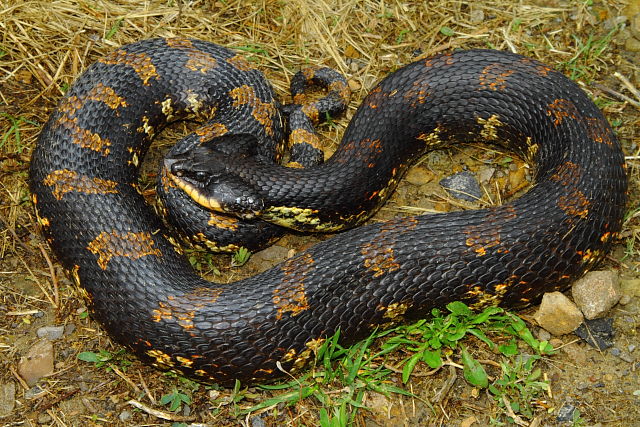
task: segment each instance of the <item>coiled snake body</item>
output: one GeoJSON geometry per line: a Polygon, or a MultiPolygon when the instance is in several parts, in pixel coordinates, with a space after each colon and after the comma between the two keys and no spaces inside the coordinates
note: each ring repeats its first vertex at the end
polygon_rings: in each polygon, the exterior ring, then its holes
{"type": "MultiPolygon", "coordinates": [[[[614,134],[598,109],[574,83],[539,62],[514,54],[488,50],[461,51],[415,62],[386,77],[365,99],[352,120],[335,155],[323,165],[307,169],[281,168],[256,159],[249,162],[258,169],[238,173],[271,204],[295,213],[303,223],[358,223],[383,201],[412,160],[433,147],[477,137],[515,149],[535,166],[536,182],[526,195],[505,205],[480,210],[402,218],[349,230],[321,243],[259,275],[231,284],[208,283],[197,275],[186,260],[168,241],[168,231],[137,190],[138,168],[154,134],[175,117],[216,112],[210,129],[253,134],[263,148],[282,136],[273,94],[263,77],[231,51],[209,43],[179,39],[153,39],[125,46],[99,61],[80,76],[53,113],[36,144],[31,166],[31,188],[42,228],[58,259],[87,293],[92,311],[112,337],[155,365],[176,369],[195,378],[230,385],[236,378],[249,383],[277,377],[277,361],[286,371],[300,367],[323,338],[340,329],[345,343],[361,338],[376,325],[423,316],[432,308],[460,299],[476,307],[492,304],[518,308],[535,302],[545,292],[563,288],[604,256],[621,225],[625,201],[626,182],[623,156],[614,134]],[[283,176],[261,175],[272,170],[286,170],[283,176]]],[[[276,208],[264,213],[269,220],[276,208]]]]}

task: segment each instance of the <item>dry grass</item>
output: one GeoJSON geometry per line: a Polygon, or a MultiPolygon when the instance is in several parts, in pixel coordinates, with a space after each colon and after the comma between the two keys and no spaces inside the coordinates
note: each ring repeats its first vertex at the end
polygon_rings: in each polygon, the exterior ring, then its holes
{"type": "MultiPolygon", "coordinates": [[[[354,92],[349,114],[334,127],[325,127],[323,136],[335,147],[352,112],[372,85],[383,76],[418,57],[454,48],[488,47],[509,50],[535,57],[575,76],[598,101],[619,134],[629,156],[629,173],[632,181],[630,212],[621,246],[627,257],[614,256],[624,275],[637,277],[640,266],[640,219],[638,181],[640,162],[640,121],[637,95],[630,90],[639,82],[638,55],[622,50],[625,34],[602,23],[621,15],[626,3],[620,0],[608,1],[589,6],[587,1],[476,1],[436,0],[427,2],[356,0],[330,0],[178,1],[0,0],[0,288],[2,292],[0,311],[8,313],[0,321],[0,351],[2,355],[0,381],[8,381],[18,356],[35,340],[30,324],[39,321],[32,314],[44,311],[46,324],[79,324],[73,346],[114,349],[95,323],[77,318],[77,310],[84,306],[80,295],[69,286],[54,259],[49,265],[49,250],[40,239],[28,193],[27,178],[29,155],[41,125],[72,80],[94,60],[124,43],[156,36],[186,36],[204,39],[244,51],[263,70],[286,101],[288,82],[295,71],[307,64],[332,66],[348,76],[354,92]],[[630,78],[627,86],[613,72],[630,78]],[[601,53],[596,41],[605,39],[601,53]]],[[[76,361],[62,361],[49,383],[51,397],[35,401],[36,411],[32,413],[26,400],[19,409],[20,416],[37,416],[37,410],[47,409],[48,422],[74,425],[86,420],[79,409],[60,409],[66,391],[79,387],[66,372],[82,372],[76,361]]],[[[126,375],[129,381],[144,390],[152,403],[164,392],[161,375],[140,366],[126,375]],[[139,372],[149,375],[149,391],[139,372]]],[[[105,373],[103,379],[89,385],[90,397],[113,394],[120,410],[132,389],[118,382],[118,376],[105,373]]],[[[292,424],[315,423],[315,408],[299,407],[282,411],[280,420],[292,424]]],[[[461,406],[439,408],[429,422],[436,423],[451,416],[457,419],[474,411],[461,406]]],[[[207,397],[203,392],[194,404],[206,408],[207,397]]],[[[119,413],[99,412],[105,419],[114,421],[119,413]]],[[[231,413],[223,411],[224,422],[236,423],[231,413]]],[[[141,418],[138,422],[154,422],[155,417],[141,418]]],[[[407,418],[412,413],[400,403],[407,418]]],[[[215,411],[204,419],[216,419],[215,411]]]]}

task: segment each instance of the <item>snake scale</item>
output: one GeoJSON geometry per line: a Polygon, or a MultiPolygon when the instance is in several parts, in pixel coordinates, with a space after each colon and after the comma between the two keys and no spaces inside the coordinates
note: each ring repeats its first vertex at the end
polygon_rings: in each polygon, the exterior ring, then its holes
{"type": "Polygon", "coordinates": [[[373,327],[427,315],[430,310],[457,299],[477,308],[495,304],[516,309],[537,302],[543,293],[564,288],[605,256],[621,226],[626,198],[625,162],[619,143],[601,112],[578,86],[551,68],[524,56],[493,50],[456,51],[416,61],[390,74],[372,90],[355,113],[335,154],[320,166],[302,169],[282,167],[257,156],[231,162],[230,170],[264,201],[263,218],[305,229],[305,225],[359,224],[384,201],[411,163],[430,148],[478,140],[511,148],[535,167],[535,183],[525,195],[503,205],[477,210],[408,217],[353,228],[303,251],[266,272],[231,284],[209,283],[197,275],[183,255],[171,244],[169,231],[140,193],[137,182],[140,163],[155,135],[174,118],[214,116],[205,127],[209,136],[250,133],[258,143],[257,151],[272,149],[283,130],[273,91],[260,72],[234,52],[211,43],[185,39],[151,39],[123,46],[90,66],[73,84],[45,124],[33,153],[30,174],[33,199],[44,234],[62,265],[86,293],[93,314],[113,338],[155,366],[177,370],[196,379],[230,385],[236,378],[246,383],[270,380],[281,374],[278,365],[289,372],[301,368],[324,338],[340,329],[344,344],[364,337],[373,327]]]}

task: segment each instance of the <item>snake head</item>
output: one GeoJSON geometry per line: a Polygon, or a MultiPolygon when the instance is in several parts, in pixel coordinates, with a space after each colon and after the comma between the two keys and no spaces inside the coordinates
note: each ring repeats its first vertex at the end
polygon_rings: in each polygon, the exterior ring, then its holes
{"type": "Polygon", "coordinates": [[[264,210],[264,201],[253,187],[237,175],[230,171],[233,165],[233,156],[204,146],[196,146],[184,152],[178,153],[169,153],[164,160],[164,167],[168,175],[176,185],[186,193],[196,203],[210,210],[232,214],[247,219],[252,218],[264,210]]]}

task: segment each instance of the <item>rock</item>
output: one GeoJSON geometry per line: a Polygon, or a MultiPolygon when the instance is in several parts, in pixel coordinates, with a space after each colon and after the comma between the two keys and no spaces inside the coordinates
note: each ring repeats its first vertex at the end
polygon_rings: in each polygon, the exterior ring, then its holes
{"type": "Polygon", "coordinates": [[[577,409],[574,405],[570,404],[566,403],[568,404],[564,404],[559,410],[558,413],[556,420],[560,422],[565,422],[574,420],[573,419],[573,415],[576,409],[577,409]]]}
{"type": "Polygon", "coordinates": [[[619,282],[619,278],[617,274],[611,271],[593,271],[586,274],[580,279],[575,282],[572,288],[572,296],[576,304],[582,311],[586,319],[590,320],[604,316],[620,299],[622,295],[619,282]]]}
{"type": "Polygon", "coordinates": [[[478,179],[483,183],[488,183],[496,172],[496,168],[490,167],[485,167],[487,168],[482,168],[478,173],[478,179]]]}
{"type": "Polygon", "coordinates": [[[554,335],[561,335],[573,332],[583,321],[583,315],[573,302],[570,301],[565,295],[560,292],[544,293],[541,304],[534,318],[540,326],[549,332],[554,335]]]}
{"type": "Polygon", "coordinates": [[[264,420],[259,416],[255,416],[251,418],[251,426],[254,427],[266,427],[266,424],[264,420]]]}
{"type": "Polygon", "coordinates": [[[121,412],[118,417],[120,421],[124,421],[123,422],[128,420],[131,418],[132,414],[130,411],[126,410],[125,410],[121,412]]]}
{"type": "Polygon", "coordinates": [[[547,331],[544,329],[540,328],[537,335],[538,335],[538,339],[541,341],[549,341],[551,338],[551,334],[547,331]]]}
{"type": "Polygon", "coordinates": [[[444,178],[440,181],[440,185],[446,189],[453,197],[472,202],[478,201],[482,196],[480,187],[474,175],[467,171],[464,171],[444,178]]]}
{"type": "Polygon", "coordinates": [[[22,357],[18,363],[18,373],[25,381],[30,386],[35,385],[40,378],[53,372],[54,368],[54,362],[53,345],[49,340],[43,339],[37,342],[31,347],[26,355],[22,357]]]}
{"type": "Polygon", "coordinates": [[[7,416],[12,412],[15,406],[16,390],[15,383],[12,381],[8,381],[10,382],[5,383],[0,386],[0,418],[7,416]]]}
{"type": "Polygon", "coordinates": [[[426,168],[418,166],[410,169],[407,173],[405,179],[410,183],[417,186],[423,185],[428,183],[433,180],[434,174],[426,168]]]}
{"type": "Polygon", "coordinates": [[[59,339],[63,336],[65,327],[63,326],[45,326],[38,329],[36,333],[39,338],[46,338],[51,341],[59,339]]]}
{"type": "Polygon", "coordinates": [[[614,330],[613,329],[613,319],[610,318],[587,320],[575,330],[575,334],[581,338],[590,345],[601,350],[607,349],[613,345],[614,330]]]}

